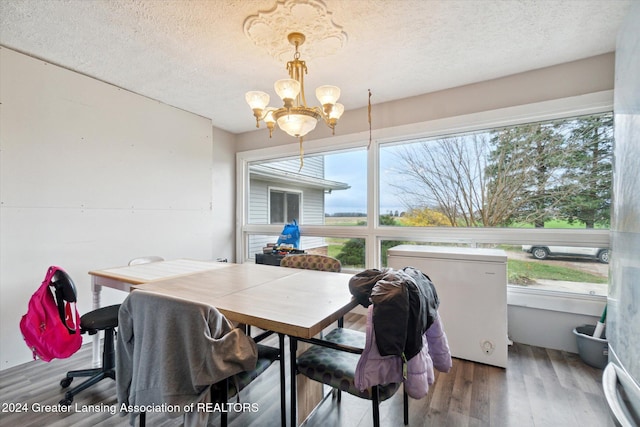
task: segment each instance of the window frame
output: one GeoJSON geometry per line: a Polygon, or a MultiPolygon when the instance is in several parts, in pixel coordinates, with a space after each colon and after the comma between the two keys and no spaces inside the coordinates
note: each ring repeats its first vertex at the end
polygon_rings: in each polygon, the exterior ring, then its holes
{"type": "MultiPolygon", "coordinates": [[[[365,268],[379,268],[381,261],[381,240],[410,240],[420,242],[442,242],[463,243],[471,245],[486,243],[499,244],[550,244],[592,247],[610,247],[610,230],[540,229],[478,228],[448,227],[396,227],[379,225],[379,162],[380,146],[423,138],[432,138],[536,122],[609,112],[613,111],[613,91],[608,90],[589,94],[492,110],[406,125],[376,129],[367,154],[367,226],[356,226],[301,225],[301,232],[308,236],[356,238],[364,238],[366,247],[365,268]]],[[[278,226],[247,224],[248,213],[247,190],[249,162],[295,156],[298,152],[300,145],[293,143],[285,145],[241,152],[236,154],[237,180],[237,222],[236,259],[240,262],[252,261],[244,254],[249,234],[279,234],[278,226]]],[[[366,147],[370,141],[368,133],[362,132],[304,141],[306,155],[366,147]]]]}
{"type": "Polygon", "coordinates": [[[286,196],[289,194],[294,194],[298,196],[298,217],[297,219],[298,223],[302,223],[303,211],[303,192],[299,190],[296,190],[284,187],[272,186],[267,186],[268,198],[268,224],[277,224],[281,226],[286,223],[289,223],[291,220],[287,218],[287,200],[286,196]],[[285,220],[281,223],[276,223],[272,222],[271,213],[271,203],[272,191],[279,192],[283,193],[284,197],[284,207],[283,205],[285,220]]]}

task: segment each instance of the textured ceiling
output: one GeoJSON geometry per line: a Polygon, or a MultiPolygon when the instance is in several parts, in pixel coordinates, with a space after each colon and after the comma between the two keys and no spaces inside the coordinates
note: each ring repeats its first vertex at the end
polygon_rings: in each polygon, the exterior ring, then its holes
{"type": "MultiPolygon", "coordinates": [[[[371,89],[375,104],[548,66],[613,51],[618,28],[632,0],[305,0],[326,5],[331,19],[348,36],[345,45],[329,56],[305,57],[305,44],[301,49],[301,59],[307,60],[306,86],[310,102],[315,86],[334,83],[342,89],[341,101],[348,110],[365,106],[368,100],[367,89],[371,89]]],[[[275,80],[287,77],[285,65],[247,37],[243,28],[246,18],[274,8],[275,0],[0,0],[0,44],[182,109],[210,118],[215,126],[237,134],[255,129],[255,121],[243,97],[247,90],[264,90],[276,97],[272,85],[275,80]]]]}

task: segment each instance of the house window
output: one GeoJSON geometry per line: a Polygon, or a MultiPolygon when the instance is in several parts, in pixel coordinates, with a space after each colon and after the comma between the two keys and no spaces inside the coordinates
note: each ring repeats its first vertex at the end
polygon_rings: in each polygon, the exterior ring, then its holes
{"type": "Polygon", "coordinates": [[[271,224],[291,223],[293,220],[300,221],[300,193],[287,191],[270,189],[269,196],[270,220],[271,224]]]}

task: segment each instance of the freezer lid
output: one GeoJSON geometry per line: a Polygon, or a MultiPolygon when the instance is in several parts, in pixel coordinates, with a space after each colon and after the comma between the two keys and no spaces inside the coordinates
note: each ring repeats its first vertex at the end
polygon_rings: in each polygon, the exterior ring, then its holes
{"type": "Polygon", "coordinates": [[[400,245],[388,249],[387,255],[391,257],[395,256],[399,257],[424,258],[446,260],[461,260],[503,263],[507,263],[507,256],[505,251],[499,249],[456,247],[419,245],[400,245]]]}

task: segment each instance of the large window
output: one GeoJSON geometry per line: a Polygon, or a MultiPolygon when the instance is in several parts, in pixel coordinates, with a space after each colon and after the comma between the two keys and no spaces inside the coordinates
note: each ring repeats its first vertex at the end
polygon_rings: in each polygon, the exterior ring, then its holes
{"type": "Polygon", "coordinates": [[[428,226],[463,227],[608,228],[610,216],[612,169],[613,119],[610,113],[544,122],[540,122],[476,132],[383,145],[380,149],[381,184],[380,199],[381,225],[389,225],[388,216],[394,217],[392,224],[423,227],[428,226]]]}
{"type": "Polygon", "coordinates": [[[347,271],[385,267],[387,249],[398,244],[453,245],[504,249],[508,256],[509,284],[520,289],[602,296],[606,294],[609,252],[609,225],[612,172],[612,115],[603,107],[574,107],[583,114],[575,116],[564,103],[553,112],[532,111],[536,121],[526,121],[521,110],[482,113],[429,124],[421,137],[414,131],[408,139],[399,134],[375,140],[367,150],[368,141],[305,143],[304,165],[301,169],[296,145],[275,148],[266,160],[263,153],[245,153],[238,166],[249,174],[249,188],[241,188],[248,208],[239,239],[243,257],[251,259],[253,248],[247,247],[261,236],[277,236],[278,230],[262,217],[262,189],[272,188],[271,199],[279,188],[288,188],[277,196],[279,213],[271,212],[271,223],[289,220],[287,195],[296,191],[303,238],[308,240],[310,249],[321,248],[341,260],[347,271]]]}
{"type": "MultiPolygon", "coordinates": [[[[283,224],[296,220],[303,227],[327,226],[364,225],[366,221],[367,200],[366,173],[367,152],[363,149],[306,154],[302,160],[298,155],[289,155],[270,160],[258,160],[248,163],[249,188],[244,190],[248,208],[247,224],[279,225],[279,230],[262,229],[249,237],[245,244],[246,250],[244,257],[251,258],[269,243],[275,243],[283,224]]],[[[307,232],[301,237],[300,248],[308,252],[338,254],[344,242],[338,238],[330,239],[323,234],[313,235],[307,232]]],[[[364,268],[364,258],[357,264],[347,264],[352,268],[364,268]]]]}
{"type": "MultiPolygon", "coordinates": [[[[533,243],[524,238],[516,245],[484,242],[480,245],[502,248],[507,253],[509,261],[509,284],[534,289],[606,295],[610,251],[607,245],[588,247],[575,245],[573,240],[581,230],[609,230],[612,181],[613,118],[610,113],[598,114],[511,126],[475,132],[384,144],[380,148],[380,225],[403,227],[451,227],[555,230],[562,229],[574,231],[561,241],[533,243]]],[[[386,240],[381,243],[381,263],[386,266],[386,248],[398,242],[386,240]]],[[[469,241],[469,245],[477,246],[479,242],[469,241]]]]}

